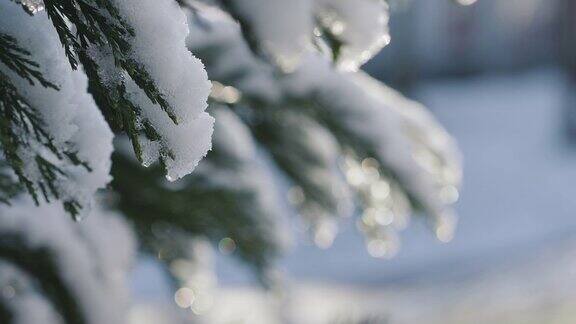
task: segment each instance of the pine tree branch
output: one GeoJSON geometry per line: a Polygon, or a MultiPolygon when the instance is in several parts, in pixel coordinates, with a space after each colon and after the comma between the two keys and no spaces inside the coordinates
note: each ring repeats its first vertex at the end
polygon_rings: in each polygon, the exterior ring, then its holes
{"type": "Polygon", "coordinates": [[[233,18],[239,22],[241,30],[247,45],[255,55],[265,58],[269,57],[261,47],[261,42],[256,38],[255,27],[250,20],[245,18],[242,14],[237,6],[234,2],[234,0],[219,0],[222,6],[233,18]]]}
{"type": "Polygon", "coordinates": [[[4,230],[0,238],[0,259],[12,264],[35,280],[42,294],[46,296],[52,303],[65,322],[72,324],[83,324],[87,323],[79,304],[77,303],[76,298],[69,289],[63,276],[63,272],[56,263],[56,257],[50,250],[45,247],[36,247],[31,245],[21,233],[11,233],[4,230]]]}
{"type": "Polygon", "coordinates": [[[0,203],[10,205],[10,200],[22,191],[22,186],[13,175],[10,171],[10,166],[4,161],[0,160],[0,203]]]}
{"type": "MultiPolygon", "coordinates": [[[[206,236],[215,242],[224,237],[229,237],[235,241],[238,248],[238,256],[252,266],[261,275],[278,253],[278,246],[263,228],[262,220],[266,218],[265,211],[255,209],[254,199],[258,198],[254,193],[244,190],[210,185],[211,181],[196,173],[188,177],[185,186],[178,190],[170,189],[156,179],[163,177],[161,167],[142,168],[120,154],[115,154],[112,173],[114,178],[112,186],[119,195],[118,207],[136,226],[141,235],[144,243],[152,254],[157,255],[159,251],[154,248],[156,239],[152,230],[155,224],[167,224],[192,236],[206,236]]],[[[206,161],[211,159],[209,154],[206,161]]]]}
{"type": "Polygon", "coordinates": [[[32,85],[34,85],[34,80],[38,81],[42,86],[58,90],[57,86],[44,78],[39,70],[39,66],[37,63],[30,59],[31,53],[18,45],[16,39],[6,34],[0,33],[0,62],[7,66],[11,70],[16,73],[21,77],[25,79],[32,85]]]}
{"type": "MultiPolygon", "coordinates": [[[[124,70],[147,95],[151,102],[160,106],[177,125],[178,121],[173,112],[174,110],[167,101],[164,94],[160,91],[144,65],[134,59],[130,55],[132,38],[137,37],[132,27],[128,25],[111,0],[45,0],[45,8],[58,34],[72,68],[76,69],[81,62],[87,63],[85,51],[90,47],[105,47],[110,50],[118,69],[124,70]],[[67,21],[75,27],[75,32],[68,26],[67,21]]],[[[93,61],[88,64],[95,64],[98,68],[98,62],[93,61]]],[[[90,72],[89,77],[93,78],[95,74],[90,72]]],[[[94,70],[94,65],[86,68],[94,70]]]]}
{"type": "MultiPolygon", "coordinates": [[[[17,90],[4,73],[0,72],[0,120],[0,143],[7,163],[11,166],[19,181],[33,198],[35,202],[39,204],[38,190],[42,195],[45,201],[50,201],[52,197],[58,199],[60,195],[56,184],[60,178],[68,176],[62,170],[47,160],[39,154],[35,155],[34,162],[41,174],[41,181],[36,181],[30,178],[24,169],[25,164],[21,157],[22,150],[30,150],[32,140],[44,147],[58,159],[67,161],[73,165],[81,165],[89,171],[91,167],[84,161],[80,160],[75,152],[58,149],[54,143],[38,113],[17,90]]],[[[74,217],[78,215],[80,207],[77,202],[64,202],[68,206],[67,211],[74,217]]]]}

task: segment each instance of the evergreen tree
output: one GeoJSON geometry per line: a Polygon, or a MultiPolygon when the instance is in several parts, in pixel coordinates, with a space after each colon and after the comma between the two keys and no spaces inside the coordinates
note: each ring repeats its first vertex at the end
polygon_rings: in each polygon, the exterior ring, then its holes
{"type": "MultiPolygon", "coordinates": [[[[19,323],[20,302],[29,293],[68,323],[100,323],[121,322],[122,312],[108,312],[118,317],[105,319],[85,310],[81,287],[73,286],[74,271],[66,272],[66,243],[52,244],[48,235],[58,236],[41,225],[75,231],[66,216],[108,219],[91,211],[96,191],[104,193],[107,208],[119,211],[132,224],[143,250],[156,256],[172,270],[175,263],[195,257],[188,250],[192,241],[202,239],[233,246],[236,255],[252,267],[263,283],[271,283],[270,270],[286,245],[286,232],[281,223],[285,214],[299,214],[317,245],[326,249],[335,237],[340,218],[357,216],[358,228],[365,234],[367,250],[375,257],[393,257],[399,246],[398,232],[405,228],[412,214],[424,214],[439,240],[450,241],[456,220],[450,206],[457,198],[460,181],[460,157],[452,140],[424,108],[358,70],[388,43],[388,4],[383,0],[177,0],[3,0],[0,4],[0,202],[13,205],[0,209],[0,231],[6,231],[0,244],[0,281],[5,272],[26,289],[15,291],[18,298],[0,301],[0,320],[19,323]],[[39,231],[46,238],[45,245],[29,245],[39,231]],[[47,274],[31,270],[46,267],[47,274]]],[[[68,240],[71,246],[92,239],[89,229],[68,240]]],[[[173,272],[175,287],[187,285],[184,278],[173,272]]],[[[97,221],[87,221],[81,228],[102,227],[97,221]]],[[[96,260],[89,268],[108,270],[96,260]]],[[[100,301],[104,310],[114,301],[100,301]]]]}

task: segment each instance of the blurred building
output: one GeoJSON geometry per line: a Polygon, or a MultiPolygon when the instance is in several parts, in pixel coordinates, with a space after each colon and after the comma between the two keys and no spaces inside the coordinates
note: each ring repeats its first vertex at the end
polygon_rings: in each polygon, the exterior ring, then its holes
{"type": "Polygon", "coordinates": [[[564,2],[575,2],[571,0],[480,0],[469,6],[457,5],[456,1],[444,0],[396,0],[392,5],[391,29],[392,43],[367,68],[378,77],[393,83],[404,83],[419,78],[425,78],[443,75],[459,75],[492,70],[513,70],[537,65],[557,63],[560,55],[561,15],[566,10],[559,10],[564,2]]]}
{"type": "Polygon", "coordinates": [[[576,143],[576,0],[394,0],[392,4],[391,26],[392,42],[381,54],[365,67],[370,73],[396,87],[406,91],[418,80],[440,77],[463,76],[489,72],[508,73],[543,66],[559,66],[571,80],[565,89],[563,125],[558,126],[565,130],[566,138],[572,143],[576,143]],[[474,2],[469,5],[458,5],[459,2],[474,2]]]}

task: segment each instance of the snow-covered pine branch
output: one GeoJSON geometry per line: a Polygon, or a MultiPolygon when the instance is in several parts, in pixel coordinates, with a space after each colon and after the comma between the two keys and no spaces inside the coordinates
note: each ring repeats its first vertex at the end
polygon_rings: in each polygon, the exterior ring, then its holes
{"type": "Polygon", "coordinates": [[[15,172],[19,180],[38,202],[41,194],[45,201],[60,200],[69,214],[78,217],[84,208],[90,205],[96,190],[104,187],[109,180],[110,156],[112,149],[112,134],[91,97],[86,91],[87,81],[83,73],[70,68],[56,35],[52,31],[48,19],[41,15],[30,17],[16,5],[10,2],[1,2],[0,7],[0,31],[15,47],[5,56],[0,56],[1,108],[2,117],[1,138],[4,157],[15,172]],[[19,54],[24,68],[15,70],[12,66],[18,66],[17,61],[11,59],[14,53],[19,54]],[[33,74],[40,72],[41,76],[33,74]]]}
{"type": "Polygon", "coordinates": [[[0,3],[0,113],[4,116],[0,128],[3,157],[38,204],[42,200],[62,200],[69,214],[77,217],[86,210],[95,191],[104,187],[109,180],[111,141],[112,134],[101,113],[115,132],[123,131],[130,136],[137,158],[145,165],[160,161],[169,179],[176,180],[190,173],[210,148],[213,120],[205,111],[211,86],[202,64],[184,47],[188,31],[186,19],[176,2],[171,0],[123,1],[110,0],[28,1],[0,3]]]}
{"type": "Polygon", "coordinates": [[[207,98],[210,92],[210,84],[201,62],[186,49],[185,42],[188,32],[186,17],[174,0],[153,0],[139,1],[130,1],[114,1],[120,15],[133,30],[135,35],[129,42],[131,48],[124,54],[127,61],[132,62],[133,67],[124,67],[123,71],[116,68],[116,58],[112,50],[97,46],[89,48],[88,54],[98,66],[97,77],[104,92],[112,92],[118,95],[111,110],[122,115],[118,120],[130,136],[138,158],[146,167],[158,159],[165,169],[166,175],[172,181],[189,174],[210,148],[213,119],[204,112],[207,106],[207,98]],[[155,86],[158,96],[150,95],[148,88],[155,86]],[[145,74],[134,75],[139,72],[144,70],[145,74]],[[132,107],[132,111],[121,111],[132,107]],[[164,113],[163,109],[167,110],[168,114],[164,113]]]}
{"type": "Polygon", "coordinates": [[[127,322],[129,296],[127,281],[128,271],[135,254],[135,244],[131,231],[119,216],[96,208],[85,222],[77,223],[68,218],[62,217],[64,211],[59,204],[45,204],[37,208],[30,199],[21,198],[15,200],[12,207],[0,207],[0,282],[2,286],[0,301],[0,322],[21,324],[36,323],[56,324],[61,323],[94,324],[121,324],[127,322]]]}
{"type": "Polygon", "coordinates": [[[313,27],[312,4],[311,0],[294,0],[290,1],[276,0],[263,1],[255,0],[220,0],[222,7],[240,23],[242,31],[247,43],[255,53],[268,58],[286,71],[291,71],[299,64],[300,58],[310,44],[312,34],[310,33],[313,27]]]}
{"type": "MultiPolygon", "coordinates": [[[[168,263],[187,256],[183,251],[193,238],[228,239],[235,243],[237,254],[263,274],[281,249],[285,240],[278,224],[285,210],[275,196],[287,192],[296,212],[305,216],[317,244],[326,248],[336,235],[339,218],[353,213],[353,202],[361,211],[358,222],[367,239],[367,248],[373,256],[390,257],[397,250],[397,232],[406,226],[412,212],[424,211],[441,241],[451,238],[454,220],[450,205],[459,193],[460,165],[457,149],[448,135],[422,107],[360,72],[356,71],[389,41],[387,25],[388,8],[384,0],[65,0],[21,0],[0,3],[0,73],[2,114],[9,117],[0,123],[3,157],[30,193],[46,193],[46,199],[61,198],[72,214],[89,203],[95,191],[109,182],[112,131],[125,133],[128,140],[120,139],[113,165],[118,209],[135,224],[146,249],[168,263]],[[213,120],[205,111],[209,94],[216,121],[214,151],[200,164],[194,174],[175,183],[169,182],[190,173],[209,149],[213,120]],[[292,188],[287,191],[261,163],[266,158],[292,188]],[[133,158],[124,147],[129,140],[137,157],[133,158]],[[33,16],[27,16],[18,3],[24,5],[33,16]],[[209,78],[215,81],[211,92],[209,78]],[[190,52],[204,61],[205,67],[190,52]],[[139,163],[151,168],[138,168],[139,163]]],[[[0,166],[0,200],[10,200],[14,189],[14,176],[0,166]]],[[[21,278],[24,286],[31,278],[9,264],[9,275],[21,278]]],[[[62,212],[62,208],[52,204],[42,207],[62,212]]],[[[54,227],[69,228],[64,218],[54,227]]],[[[35,237],[32,230],[22,238],[35,237]]],[[[0,228],[12,229],[8,223],[0,228]]]]}
{"type": "Polygon", "coordinates": [[[312,48],[328,49],[333,59],[339,67],[348,70],[356,70],[391,41],[388,32],[388,6],[386,0],[297,0],[289,1],[275,0],[271,1],[249,0],[218,0],[219,5],[239,22],[246,42],[254,53],[268,59],[286,71],[292,71],[297,67],[305,53],[312,48]]]}
{"type": "Polygon", "coordinates": [[[351,217],[353,212],[353,195],[340,170],[339,163],[341,156],[341,149],[340,145],[332,133],[316,120],[305,114],[300,113],[293,107],[279,107],[271,111],[263,109],[254,111],[260,116],[259,121],[251,125],[252,132],[262,146],[267,150],[278,167],[289,179],[292,185],[287,194],[289,202],[298,208],[300,214],[311,227],[314,234],[314,240],[319,246],[328,247],[336,236],[335,225],[335,216],[342,217],[351,217]]]}
{"type": "Polygon", "coordinates": [[[391,41],[388,31],[388,22],[389,16],[387,3],[383,0],[359,0],[355,1],[345,0],[314,0],[315,15],[320,32],[316,32],[331,48],[333,59],[339,68],[347,70],[356,70],[376,54],[391,41]]]}
{"type": "MultiPolygon", "coordinates": [[[[232,18],[239,12],[226,13],[212,6],[198,4],[189,16],[191,31],[187,46],[205,62],[209,74],[221,90],[213,92],[214,99],[229,103],[254,133],[261,145],[271,153],[279,167],[304,194],[298,201],[301,214],[310,214],[305,206],[320,206],[312,214],[342,215],[331,201],[345,203],[344,190],[324,190],[314,183],[314,174],[323,174],[323,179],[337,188],[338,174],[331,170],[330,163],[315,164],[321,147],[326,149],[332,146],[315,140],[323,136],[314,136],[314,140],[299,141],[307,132],[301,128],[307,125],[306,118],[310,118],[336,142],[333,155],[342,159],[340,172],[345,174],[348,182],[346,189],[356,193],[359,206],[363,212],[358,224],[367,235],[367,243],[373,254],[379,256],[392,256],[397,246],[397,231],[404,229],[411,213],[421,210],[427,214],[433,229],[441,240],[450,240],[455,223],[455,218],[449,206],[457,197],[460,178],[459,154],[453,141],[424,108],[365,75],[353,71],[388,42],[387,21],[387,7],[384,1],[366,1],[362,3],[346,1],[317,1],[312,15],[323,16],[330,14],[332,22],[317,20],[316,28],[325,31],[316,33],[314,42],[325,45],[317,49],[309,47],[299,54],[298,63],[292,71],[278,70],[270,63],[269,58],[254,49],[246,35],[246,22],[239,18],[239,27],[232,18]],[[333,31],[330,37],[326,35],[329,24],[340,24],[340,38],[349,37],[339,50],[326,43],[336,36],[333,31]],[[279,143],[292,149],[283,156],[275,146],[279,143]],[[301,122],[291,123],[291,115],[298,116],[301,122]],[[310,158],[310,148],[315,147],[316,158],[310,158]],[[339,52],[325,55],[324,48],[339,52]],[[283,137],[284,128],[289,136],[283,137]]],[[[326,227],[318,226],[315,236],[329,238],[335,227],[328,222],[326,227]]],[[[250,0],[234,3],[239,6],[250,0]]],[[[252,22],[251,29],[259,23],[252,22]]]]}
{"type": "Polygon", "coordinates": [[[282,206],[279,201],[270,172],[263,165],[252,135],[246,126],[229,108],[214,103],[210,108],[210,112],[216,119],[213,144],[215,149],[202,161],[191,175],[175,183],[159,180],[160,170],[156,168],[143,169],[135,167],[135,161],[128,156],[125,151],[120,149],[114,160],[113,186],[119,194],[118,207],[136,226],[148,251],[155,255],[161,255],[162,260],[169,262],[186,257],[181,251],[185,250],[190,237],[208,238],[216,243],[225,237],[235,243],[235,253],[262,275],[282,249],[286,240],[279,224],[284,219],[282,206]]]}
{"type": "MultiPolygon", "coordinates": [[[[330,64],[318,56],[311,56],[297,73],[290,76],[286,83],[289,95],[300,100],[309,100],[311,104],[302,103],[303,112],[309,110],[330,129],[342,145],[353,151],[356,159],[366,163],[344,167],[350,184],[363,191],[368,190],[368,199],[375,201],[363,207],[365,211],[370,208],[377,208],[377,214],[391,213],[390,217],[400,220],[411,214],[410,209],[395,213],[393,207],[387,206],[378,207],[379,195],[385,201],[395,183],[411,202],[412,206],[422,209],[430,218],[436,233],[441,240],[446,241],[451,239],[455,220],[449,206],[455,199],[445,197],[450,192],[456,192],[460,184],[460,163],[458,154],[454,144],[445,131],[439,127],[431,116],[421,109],[414,108],[415,104],[362,73],[335,71],[330,64]],[[370,158],[375,159],[377,163],[370,163],[370,158]]],[[[404,199],[400,199],[400,204],[404,204],[404,199]]]]}

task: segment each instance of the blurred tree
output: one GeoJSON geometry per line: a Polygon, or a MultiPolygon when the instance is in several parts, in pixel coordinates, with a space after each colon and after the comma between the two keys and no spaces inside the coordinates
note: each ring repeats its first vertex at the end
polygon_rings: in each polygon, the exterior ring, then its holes
{"type": "MultiPolygon", "coordinates": [[[[62,200],[65,212],[76,216],[87,210],[96,189],[106,186],[111,161],[113,179],[107,206],[120,211],[134,226],[144,251],[157,256],[172,273],[175,286],[188,286],[177,265],[196,255],[189,252],[192,240],[206,238],[250,264],[263,283],[273,283],[270,269],[286,244],[287,229],[280,224],[284,214],[300,214],[317,245],[325,249],[334,241],[340,218],[358,215],[357,224],[366,237],[366,246],[371,256],[392,257],[399,247],[398,233],[407,226],[411,213],[422,213],[441,242],[451,240],[456,220],[450,206],[457,198],[461,175],[459,154],[452,140],[424,108],[362,72],[358,69],[388,43],[388,4],[380,0],[226,0],[216,1],[178,0],[22,0],[0,4],[0,113],[4,116],[0,125],[1,142],[6,176],[0,177],[1,200],[19,205],[30,203],[13,193],[22,185],[39,205],[38,192],[47,200],[62,200]],[[216,121],[211,153],[197,165],[208,148],[213,118],[204,113],[205,106],[216,121]],[[115,153],[111,160],[111,129],[116,133],[115,153]],[[207,75],[213,84],[209,99],[207,75]],[[191,53],[202,60],[205,70],[191,53]],[[86,100],[86,86],[92,97],[86,100]],[[21,7],[34,16],[27,17],[21,7]]],[[[52,269],[57,276],[75,276],[72,270],[50,266],[60,260],[33,258],[30,265],[12,261],[16,252],[4,253],[1,248],[29,249],[18,238],[7,235],[0,245],[0,257],[20,269],[52,269]]],[[[66,315],[79,307],[62,306],[60,299],[70,289],[48,287],[43,291],[65,322],[105,323],[89,314],[66,315]]],[[[34,275],[39,284],[57,281],[34,275]]],[[[28,235],[25,227],[18,234],[28,235]]]]}

